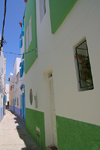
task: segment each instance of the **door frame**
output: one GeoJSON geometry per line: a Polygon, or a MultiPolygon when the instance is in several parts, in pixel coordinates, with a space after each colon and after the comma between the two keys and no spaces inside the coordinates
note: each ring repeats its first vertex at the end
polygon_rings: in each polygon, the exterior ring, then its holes
{"type": "Polygon", "coordinates": [[[22,93],[21,96],[21,105],[22,113],[22,117],[26,122],[26,117],[25,104],[25,85],[23,83],[20,87],[22,93]]]}
{"type": "MultiPolygon", "coordinates": [[[[51,72],[53,76],[52,66],[51,66],[43,72],[44,80],[44,104],[45,102],[44,109],[44,115],[45,123],[44,121],[45,125],[45,137],[46,147],[49,146],[53,145],[54,144],[53,141],[53,129],[52,122],[51,109],[50,104],[51,106],[50,101],[51,103],[50,86],[49,75],[51,72]]],[[[53,77],[52,78],[53,80],[53,77]]]]}

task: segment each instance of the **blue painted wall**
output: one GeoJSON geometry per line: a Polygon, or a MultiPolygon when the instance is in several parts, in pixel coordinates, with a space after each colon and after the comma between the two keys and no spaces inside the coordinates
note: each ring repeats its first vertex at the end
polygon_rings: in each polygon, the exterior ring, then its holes
{"type": "Polygon", "coordinates": [[[25,69],[23,68],[25,68],[24,65],[24,59],[20,64],[20,68],[21,66],[20,70],[20,74],[19,75],[21,79],[23,76],[23,74],[25,69]]]}
{"type": "Polygon", "coordinates": [[[20,40],[19,47],[22,48],[23,44],[23,39],[22,38],[24,35],[24,19],[22,22],[21,32],[20,36],[20,40]]]}
{"type": "Polygon", "coordinates": [[[0,110],[0,122],[2,120],[3,116],[3,107],[1,107],[0,110]]]}
{"type": "Polygon", "coordinates": [[[14,112],[14,106],[9,105],[9,110],[13,112],[14,112]]]}
{"type": "Polygon", "coordinates": [[[5,94],[5,104],[7,101],[7,96],[5,94]]]}
{"type": "Polygon", "coordinates": [[[25,91],[21,96],[21,103],[22,113],[22,117],[26,122],[26,117],[25,104],[25,91]]]}
{"type": "Polygon", "coordinates": [[[22,116],[22,112],[20,108],[16,107],[15,108],[15,114],[21,117],[22,116]]]}
{"type": "Polygon", "coordinates": [[[13,99],[13,102],[14,112],[15,114],[15,107],[16,103],[16,99],[17,98],[13,99]]]}
{"type": "Polygon", "coordinates": [[[9,105],[9,110],[15,113],[16,115],[21,116],[22,116],[22,110],[20,108],[13,106],[9,105]]]}

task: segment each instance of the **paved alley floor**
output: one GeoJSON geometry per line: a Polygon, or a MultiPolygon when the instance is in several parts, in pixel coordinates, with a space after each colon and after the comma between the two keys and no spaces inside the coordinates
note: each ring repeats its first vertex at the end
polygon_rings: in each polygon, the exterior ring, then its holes
{"type": "Polygon", "coordinates": [[[5,115],[0,123],[0,150],[40,150],[40,149],[36,143],[35,143],[31,137],[27,132],[25,127],[25,123],[20,117],[16,116],[8,110],[6,110],[6,115],[5,115]]]}

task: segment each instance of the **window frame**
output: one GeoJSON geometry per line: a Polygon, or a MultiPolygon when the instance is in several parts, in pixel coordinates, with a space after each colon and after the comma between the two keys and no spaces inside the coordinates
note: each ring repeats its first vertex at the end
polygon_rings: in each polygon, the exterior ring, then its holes
{"type": "Polygon", "coordinates": [[[77,60],[75,61],[77,70],[76,70],[78,78],[76,79],[78,79],[78,83],[79,91],[91,90],[94,89],[93,83],[93,79],[92,74],[90,61],[89,54],[88,50],[87,41],[86,39],[82,40],[81,39],[81,43],[80,41],[75,48],[75,53],[74,58],[77,60]],[[82,46],[83,44],[83,48],[82,46]]]}

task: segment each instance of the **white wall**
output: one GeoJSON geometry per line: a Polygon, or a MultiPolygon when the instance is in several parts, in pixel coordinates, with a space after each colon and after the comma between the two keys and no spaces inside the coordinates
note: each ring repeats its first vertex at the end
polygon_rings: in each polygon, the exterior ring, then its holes
{"type": "MultiPolygon", "coordinates": [[[[20,78],[20,82],[22,82],[19,84],[25,84],[25,70],[23,74],[24,75],[20,78]]],[[[22,37],[23,43],[21,50],[21,54],[25,53],[24,52],[24,36],[22,37]]],[[[21,57],[21,62],[25,59],[22,59],[22,54],[21,57]]],[[[24,56],[25,58],[25,55],[24,56]]],[[[25,66],[24,67],[25,69],[25,66]]]]}
{"type": "Polygon", "coordinates": [[[100,126],[100,116],[99,118],[100,110],[100,91],[99,93],[100,85],[100,79],[99,81],[100,73],[99,67],[100,61],[99,57],[100,55],[100,26],[100,0],[78,0],[55,34],[51,34],[50,14],[49,9],[49,0],[46,1],[46,13],[41,23],[40,23],[39,0],[36,1],[37,7],[37,27],[38,49],[38,57],[33,65],[25,76],[25,85],[26,95],[25,93],[26,99],[26,107],[28,108],[35,109],[35,101],[31,106],[29,99],[29,91],[32,87],[34,95],[37,94],[38,102],[38,108],[37,110],[45,112],[46,102],[48,98],[50,92],[45,88],[47,85],[46,78],[48,73],[50,72],[50,68],[52,68],[54,85],[55,101],[56,115],[62,116],[64,117],[82,121],[95,124],[100,126]],[[94,90],[79,92],[77,86],[76,72],[75,68],[74,59],[74,46],[84,37],[86,37],[90,59],[92,74],[93,76],[94,90]]]}
{"type": "Polygon", "coordinates": [[[13,75],[14,74],[10,73],[9,78],[10,78],[9,85],[9,105],[13,106],[13,99],[14,99],[13,95],[13,91],[14,89],[12,87],[12,91],[10,87],[13,86],[14,86],[13,79],[13,75]]]}
{"type": "Polygon", "coordinates": [[[13,75],[14,79],[13,77],[14,87],[14,93],[13,91],[14,95],[14,100],[16,97],[16,107],[21,108],[20,103],[20,97],[21,93],[20,88],[21,83],[20,82],[20,77],[18,83],[17,81],[17,74],[19,73],[20,69],[19,64],[20,66],[21,58],[16,58],[14,66],[13,75]],[[19,101],[19,105],[17,107],[17,97],[19,101]]]}
{"type": "Polygon", "coordinates": [[[9,100],[9,84],[6,84],[6,89],[5,90],[7,98],[6,105],[8,104],[9,100]]]}
{"type": "MultiPolygon", "coordinates": [[[[24,65],[24,70],[23,75],[20,79],[20,85],[24,84],[25,86],[25,67],[24,65]]],[[[23,43],[21,50],[21,54],[22,54],[24,53],[24,36],[22,37],[23,43]]],[[[21,55],[21,61],[22,63],[24,59],[22,59],[22,56],[24,55],[21,55]]],[[[21,94],[22,96],[22,92],[20,88],[21,94]]],[[[20,103],[21,105],[21,100],[20,103]]],[[[25,58],[25,55],[24,56],[25,58]]]]}
{"type": "MultiPolygon", "coordinates": [[[[0,90],[1,88],[0,92],[1,90],[0,95],[0,108],[3,107],[3,103],[4,91],[4,56],[2,51],[1,51],[0,54],[0,90]]],[[[0,34],[0,41],[1,39],[1,32],[0,34]]],[[[1,50],[4,50],[2,48],[1,48],[1,50]]]]}

